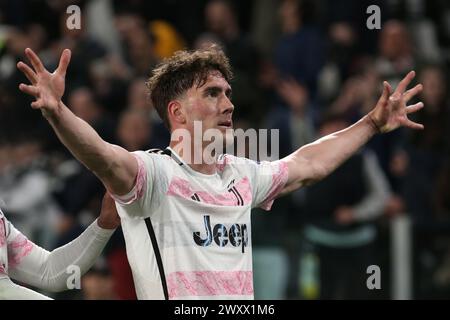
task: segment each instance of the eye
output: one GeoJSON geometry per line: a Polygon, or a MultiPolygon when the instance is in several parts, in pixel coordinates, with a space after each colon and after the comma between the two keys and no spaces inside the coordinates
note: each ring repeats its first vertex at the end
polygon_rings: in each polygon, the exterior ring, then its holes
{"type": "Polygon", "coordinates": [[[214,98],[218,96],[218,91],[216,90],[209,90],[207,94],[207,96],[212,97],[214,98]]]}

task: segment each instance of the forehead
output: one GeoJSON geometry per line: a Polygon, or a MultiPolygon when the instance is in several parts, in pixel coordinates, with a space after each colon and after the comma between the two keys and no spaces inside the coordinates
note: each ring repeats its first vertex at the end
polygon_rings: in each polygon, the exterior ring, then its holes
{"type": "Polygon", "coordinates": [[[220,87],[225,90],[231,89],[231,87],[228,82],[220,71],[214,70],[209,72],[205,83],[201,86],[197,88],[194,86],[195,89],[201,90],[211,86],[220,87]]]}

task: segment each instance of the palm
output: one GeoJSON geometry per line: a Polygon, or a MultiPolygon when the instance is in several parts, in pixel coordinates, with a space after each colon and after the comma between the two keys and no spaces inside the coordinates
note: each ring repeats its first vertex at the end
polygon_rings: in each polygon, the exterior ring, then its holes
{"type": "Polygon", "coordinates": [[[422,90],[422,85],[420,84],[409,90],[405,91],[407,87],[416,74],[414,72],[410,72],[399,84],[395,92],[391,95],[392,90],[390,86],[387,82],[384,82],[384,88],[383,93],[374,110],[370,114],[380,131],[384,133],[389,132],[403,126],[415,129],[423,129],[423,126],[410,120],[407,115],[417,111],[423,107],[423,103],[417,103],[407,107],[407,102],[422,90]]]}
{"type": "Polygon", "coordinates": [[[65,75],[70,59],[70,50],[64,50],[58,68],[52,73],[46,70],[37,56],[31,49],[27,49],[25,52],[33,67],[33,70],[29,66],[22,62],[18,62],[18,67],[25,75],[31,83],[31,85],[20,84],[19,88],[26,93],[35,97],[36,100],[32,103],[32,107],[38,109],[45,111],[54,111],[58,106],[64,93],[65,87],[65,75]]]}
{"type": "Polygon", "coordinates": [[[52,108],[57,106],[62,97],[64,93],[65,85],[65,78],[57,74],[51,74],[46,70],[44,74],[38,75],[39,79],[36,85],[40,90],[40,95],[37,100],[41,105],[50,107],[52,108]]]}

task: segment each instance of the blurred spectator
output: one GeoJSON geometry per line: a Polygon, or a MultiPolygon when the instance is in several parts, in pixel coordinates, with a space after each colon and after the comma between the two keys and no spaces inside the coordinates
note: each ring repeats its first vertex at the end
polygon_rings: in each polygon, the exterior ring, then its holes
{"type": "Polygon", "coordinates": [[[379,56],[376,63],[378,71],[383,79],[389,82],[391,86],[396,87],[401,78],[408,72],[415,69],[416,64],[413,49],[413,45],[410,34],[407,27],[403,22],[396,20],[392,20],[384,23],[381,33],[379,43],[379,56]]]}
{"type": "Polygon", "coordinates": [[[443,71],[442,67],[438,65],[424,66],[419,75],[419,82],[423,84],[424,88],[420,99],[427,106],[416,115],[417,120],[424,124],[427,129],[420,135],[415,132],[413,142],[416,147],[421,149],[425,149],[440,156],[449,151],[449,142],[447,138],[450,133],[449,123],[450,119],[450,109],[447,90],[447,78],[443,71]]]}
{"type": "Polygon", "coordinates": [[[112,279],[108,275],[101,272],[93,271],[89,271],[82,279],[83,296],[84,300],[113,300],[118,298],[114,295],[113,284],[112,279]]]}
{"type": "Polygon", "coordinates": [[[150,134],[151,130],[150,122],[147,113],[136,109],[132,109],[124,112],[120,115],[117,131],[117,135],[119,144],[129,151],[145,150],[149,149],[149,142],[151,138],[150,134]]]}
{"type": "Polygon", "coordinates": [[[125,1],[117,0],[113,0],[116,16],[127,15],[139,15],[143,20],[148,21],[163,20],[170,24],[181,33],[181,37],[186,40],[188,44],[192,44],[197,36],[202,31],[203,23],[202,19],[204,7],[208,0],[185,1],[183,0],[162,0],[158,1],[136,0],[125,1]]]}
{"type": "MultiPolygon", "coordinates": [[[[86,274],[82,277],[81,282],[81,289],[80,293],[82,297],[81,298],[85,300],[105,300],[124,299],[117,295],[117,291],[114,290],[114,278],[112,277],[111,270],[105,258],[102,255],[86,274]]],[[[116,231],[113,236],[118,233],[116,229],[116,231]]],[[[134,289],[134,285],[130,287],[134,289]]]]}
{"type": "Polygon", "coordinates": [[[114,19],[113,0],[90,0],[85,7],[83,13],[86,17],[87,32],[89,33],[90,37],[97,39],[106,49],[111,54],[117,56],[121,55],[121,51],[117,29],[114,28],[114,19]]]}
{"type": "Polygon", "coordinates": [[[137,111],[149,121],[150,129],[149,138],[151,148],[159,148],[164,149],[169,145],[170,139],[170,135],[168,130],[157,113],[155,108],[152,106],[147,87],[145,83],[147,79],[141,78],[136,78],[131,83],[128,89],[128,109],[137,111]]]}
{"type": "Polygon", "coordinates": [[[319,81],[319,93],[322,100],[326,103],[338,94],[338,91],[341,86],[342,82],[346,81],[353,71],[354,73],[355,65],[359,61],[357,41],[358,43],[357,33],[350,23],[342,21],[331,24],[328,30],[329,42],[327,46],[327,63],[321,71],[319,81]]]}
{"type": "Polygon", "coordinates": [[[120,36],[125,59],[125,60],[137,76],[147,76],[156,65],[158,61],[157,57],[155,55],[153,40],[144,20],[136,14],[124,14],[117,17],[116,24],[120,36]]]}
{"type": "Polygon", "coordinates": [[[382,81],[380,76],[374,65],[372,60],[366,59],[361,61],[357,72],[353,72],[352,76],[347,79],[342,85],[340,93],[335,100],[330,106],[328,112],[343,114],[347,117],[349,121],[355,121],[373,109],[381,93],[381,85],[382,81]]]}
{"type": "Polygon", "coordinates": [[[9,218],[13,224],[19,228],[26,236],[35,240],[36,244],[46,247],[52,246],[56,236],[55,231],[57,223],[59,219],[59,209],[56,203],[52,197],[53,188],[50,168],[48,164],[48,159],[42,151],[41,144],[29,136],[25,140],[17,141],[14,145],[2,147],[3,151],[8,153],[4,155],[2,167],[0,171],[0,192],[1,198],[4,203],[3,208],[9,212],[9,218]]]}
{"type": "Polygon", "coordinates": [[[155,54],[159,60],[171,57],[176,51],[181,50],[186,48],[185,43],[181,36],[177,31],[171,24],[166,21],[162,20],[155,20],[150,23],[149,27],[150,31],[154,38],[154,50],[155,54]]]}
{"type": "Polygon", "coordinates": [[[61,37],[52,43],[47,51],[42,54],[44,62],[47,66],[51,66],[51,70],[56,68],[60,54],[65,48],[71,49],[72,53],[71,62],[71,68],[67,75],[68,91],[72,89],[88,83],[89,79],[89,70],[92,63],[99,58],[103,57],[107,54],[107,50],[96,38],[92,38],[86,31],[86,18],[81,14],[81,29],[68,29],[66,25],[67,19],[67,15],[65,10],[59,15],[59,28],[61,37]]]}
{"type": "MultiPolygon", "coordinates": [[[[259,55],[249,36],[243,33],[240,27],[237,14],[231,1],[223,0],[213,0],[208,2],[205,8],[205,23],[209,38],[217,37],[231,63],[234,73],[233,86],[240,89],[233,92],[233,103],[239,107],[235,109],[234,114],[235,119],[243,118],[253,124],[253,126],[258,126],[261,119],[261,108],[263,105],[258,94],[259,90],[255,79],[259,69],[259,55]]],[[[199,39],[195,42],[199,45],[199,39]]],[[[199,36],[204,38],[204,35],[199,36]]]]}
{"type": "Polygon", "coordinates": [[[313,14],[306,9],[310,9],[310,5],[307,1],[293,0],[283,0],[278,11],[281,24],[282,35],[275,49],[275,64],[278,70],[280,79],[292,77],[300,84],[306,87],[313,102],[316,95],[317,80],[318,74],[324,63],[324,40],[320,30],[308,15],[313,14]]]}
{"type": "Polygon", "coordinates": [[[79,88],[71,92],[67,100],[67,104],[74,114],[90,124],[102,138],[109,142],[113,142],[114,132],[114,125],[113,121],[105,111],[102,106],[98,104],[91,90],[85,87],[83,88],[79,88]]]}
{"type": "Polygon", "coordinates": [[[276,40],[279,35],[280,31],[279,21],[273,13],[277,10],[279,0],[260,0],[254,2],[253,6],[251,31],[253,40],[258,49],[264,57],[268,58],[273,55],[273,49],[275,46],[276,40]]]}
{"type": "MultiPolygon", "coordinates": [[[[387,182],[373,154],[367,151],[354,155],[328,177],[319,183],[307,188],[304,213],[306,222],[303,232],[306,241],[303,255],[300,261],[300,293],[302,298],[341,299],[362,299],[370,297],[369,291],[366,285],[367,267],[373,264],[377,264],[373,249],[373,245],[376,239],[377,230],[373,223],[374,219],[383,213],[384,204],[388,197],[389,189],[387,182]],[[315,279],[314,273],[321,276],[315,279]]],[[[330,116],[323,119],[319,133],[321,137],[346,127],[350,124],[343,118],[339,116],[330,116]]]]}
{"type": "Polygon", "coordinates": [[[444,222],[448,224],[450,223],[450,157],[447,155],[446,159],[438,176],[437,181],[437,189],[435,198],[436,208],[436,220],[444,222]]]}
{"type": "Polygon", "coordinates": [[[89,83],[87,83],[95,96],[97,102],[106,108],[109,113],[116,114],[123,110],[127,98],[126,95],[127,82],[132,79],[132,69],[127,65],[117,56],[108,56],[97,60],[89,67],[89,83]]]}
{"type": "Polygon", "coordinates": [[[448,137],[450,136],[450,117],[448,96],[447,91],[446,78],[441,69],[437,66],[429,66],[422,69],[419,79],[424,86],[421,99],[427,107],[417,113],[417,119],[426,126],[426,129],[421,135],[415,134],[412,137],[411,145],[408,149],[404,172],[404,185],[403,190],[406,203],[406,208],[412,215],[417,222],[423,223],[430,222],[436,219],[436,215],[440,211],[436,202],[436,196],[439,178],[443,169],[444,161],[448,155],[450,150],[448,137]]]}

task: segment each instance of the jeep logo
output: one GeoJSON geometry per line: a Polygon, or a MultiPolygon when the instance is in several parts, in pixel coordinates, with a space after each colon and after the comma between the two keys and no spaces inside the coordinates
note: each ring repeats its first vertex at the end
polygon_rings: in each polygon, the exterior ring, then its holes
{"type": "Polygon", "coordinates": [[[195,243],[200,246],[206,247],[212,244],[213,240],[220,247],[225,247],[230,243],[232,246],[237,247],[242,246],[242,253],[244,253],[244,248],[248,245],[248,241],[247,224],[232,224],[229,229],[223,224],[216,224],[213,229],[211,228],[210,217],[209,215],[204,215],[204,225],[206,234],[205,238],[201,238],[200,232],[193,232],[193,238],[195,243]]]}

